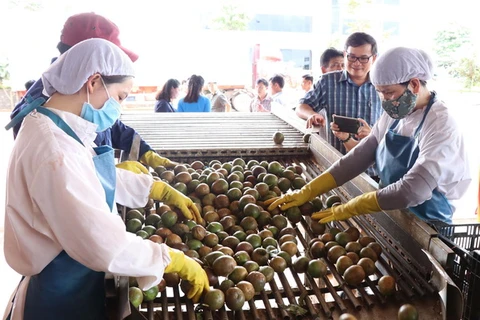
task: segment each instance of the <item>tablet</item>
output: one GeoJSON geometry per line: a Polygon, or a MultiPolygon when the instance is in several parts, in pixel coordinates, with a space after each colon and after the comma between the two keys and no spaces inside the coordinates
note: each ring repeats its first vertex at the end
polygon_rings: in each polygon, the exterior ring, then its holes
{"type": "Polygon", "coordinates": [[[339,131],[348,133],[357,134],[360,124],[359,120],[355,118],[333,115],[333,122],[339,127],[339,131]]]}

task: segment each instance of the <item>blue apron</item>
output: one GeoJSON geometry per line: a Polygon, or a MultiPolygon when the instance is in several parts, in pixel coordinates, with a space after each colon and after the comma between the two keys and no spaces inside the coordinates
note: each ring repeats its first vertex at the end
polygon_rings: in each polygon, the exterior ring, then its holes
{"type": "MultiPolygon", "coordinates": [[[[31,277],[27,289],[24,313],[24,320],[61,319],[76,319],[81,320],[90,319],[94,320],[106,319],[104,277],[105,273],[91,270],[68,256],[67,252],[63,251],[38,274],[31,277]]],[[[96,155],[93,159],[97,175],[105,191],[105,199],[111,210],[114,204],[115,185],[116,180],[113,149],[107,145],[95,148],[96,155]]],[[[55,113],[43,107],[38,106],[38,102],[34,105],[38,112],[47,116],[60,128],[70,136],[82,144],[80,140],[71,128],[55,113]]]]}
{"type": "MultiPolygon", "coordinates": [[[[412,167],[418,158],[419,150],[417,139],[427,115],[436,99],[435,97],[436,93],[432,91],[430,100],[419,125],[416,130],[413,137],[403,136],[398,134],[394,131],[400,120],[396,120],[391,126],[387,132],[384,139],[380,143],[376,152],[376,165],[380,180],[381,185],[386,186],[394,183],[401,179],[412,167]]],[[[450,224],[453,213],[452,208],[445,196],[435,188],[432,193],[432,198],[417,206],[408,208],[422,219],[428,221],[435,220],[439,220],[450,224]]]]}

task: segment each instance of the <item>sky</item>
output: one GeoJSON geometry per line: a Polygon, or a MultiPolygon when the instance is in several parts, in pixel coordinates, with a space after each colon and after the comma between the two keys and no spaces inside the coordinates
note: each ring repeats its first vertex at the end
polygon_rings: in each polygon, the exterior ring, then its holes
{"type": "MultiPolygon", "coordinates": [[[[169,75],[174,74],[179,78],[186,78],[187,74],[175,74],[181,67],[191,73],[205,73],[208,68],[201,63],[208,57],[214,55],[228,47],[228,56],[220,54],[215,57],[220,63],[229,59],[236,61],[231,70],[216,70],[221,73],[239,74],[249,71],[245,56],[249,54],[248,49],[233,50],[230,39],[219,38],[209,39],[201,30],[205,22],[205,15],[218,11],[222,4],[237,0],[204,0],[150,1],[146,0],[126,1],[100,0],[39,0],[35,1],[19,0],[1,0],[0,5],[2,16],[0,22],[1,34],[0,61],[7,59],[10,64],[11,86],[15,89],[22,89],[24,83],[30,79],[38,79],[43,71],[47,68],[52,57],[59,55],[56,47],[63,24],[70,15],[82,12],[93,11],[109,18],[119,26],[122,45],[140,54],[140,58],[137,62],[138,81],[158,86],[169,75]],[[31,11],[23,8],[29,3],[36,3],[41,6],[41,10],[31,11]],[[203,12],[203,16],[199,16],[199,12],[203,12]]],[[[358,15],[384,15],[405,16],[407,21],[406,28],[410,31],[397,44],[402,44],[421,47],[431,42],[433,32],[451,20],[457,21],[472,27],[478,40],[480,35],[477,27],[473,28],[476,18],[476,12],[473,8],[474,0],[457,0],[454,5],[446,5],[444,1],[422,0],[400,0],[403,5],[399,11],[391,12],[373,12],[359,10],[358,15]]],[[[248,13],[261,12],[275,13],[288,11],[293,14],[305,14],[305,7],[314,3],[318,6],[315,10],[321,10],[321,1],[298,0],[293,2],[285,0],[267,0],[259,1],[246,0],[238,1],[248,13]]],[[[282,40],[272,38],[280,47],[282,40]]],[[[318,43],[326,43],[323,38],[318,43]]],[[[376,3],[382,0],[370,0],[376,3]]]]}

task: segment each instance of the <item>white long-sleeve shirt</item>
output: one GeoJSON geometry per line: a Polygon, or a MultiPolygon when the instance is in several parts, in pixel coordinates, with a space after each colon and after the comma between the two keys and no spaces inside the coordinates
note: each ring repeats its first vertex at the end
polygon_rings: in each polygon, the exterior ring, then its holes
{"type": "MultiPolygon", "coordinates": [[[[71,113],[50,109],[56,113],[73,129],[85,146],[83,146],[65,133],[43,114],[33,112],[26,117],[15,143],[11,156],[7,176],[4,250],[7,263],[18,273],[27,276],[19,287],[14,306],[12,319],[22,319],[25,296],[30,276],[38,274],[63,250],[72,258],[93,270],[138,277],[138,283],[145,290],[161,282],[165,266],[171,261],[166,247],[143,239],[125,231],[125,226],[119,215],[112,212],[106,203],[104,190],[97,176],[92,158],[95,154],[92,147],[95,136],[95,125],[71,113]]],[[[138,175],[125,170],[117,169],[116,202],[131,207],[141,207],[146,204],[153,181],[149,175],[138,175]]]]}
{"type": "MultiPolygon", "coordinates": [[[[462,134],[444,102],[438,99],[432,106],[418,135],[419,155],[413,166],[401,180],[380,191],[391,195],[401,188],[407,186],[410,202],[405,203],[409,206],[415,206],[431,198],[431,191],[435,188],[447,198],[455,211],[456,203],[465,193],[471,181],[468,159],[462,134]],[[419,190],[419,184],[414,181],[421,181],[430,187],[419,190]]],[[[425,108],[413,112],[400,121],[395,131],[400,135],[412,137],[423,117],[425,108]]],[[[384,139],[386,133],[395,120],[384,113],[371,131],[379,143],[384,139]]],[[[386,202],[396,202],[391,199],[386,202]]]]}
{"type": "MultiPolygon", "coordinates": [[[[419,155],[411,169],[398,181],[378,191],[378,202],[381,208],[385,210],[399,209],[416,206],[430,199],[435,188],[447,198],[455,211],[456,203],[466,192],[471,181],[469,166],[465,146],[461,132],[445,104],[438,100],[432,106],[418,135],[419,155]]],[[[369,166],[375,162],[375,154],[378,146],[395,120],[384,113],[373,127],[370,135],[360,141],[358,145],[333,165],[329,170],[339,186],[362,172],[369,166]]],[[[403,136],[412,137],[423,117],[425,107],[410,114],[399,122],[395,132],[403,136]]]]}

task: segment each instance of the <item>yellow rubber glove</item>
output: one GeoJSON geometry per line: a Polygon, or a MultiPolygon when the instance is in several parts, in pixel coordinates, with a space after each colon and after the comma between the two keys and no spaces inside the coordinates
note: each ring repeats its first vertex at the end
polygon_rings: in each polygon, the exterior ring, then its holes
{"type": "Polygon", "coordinates": [[[315,220],[319,220],[320,223],[325,223],[333,221],[350,219],[353,216],[374,213],[382,211],[378,203],[377,198],[377,191],[371,191],[373,192],[366,193],[353,199],[342,205],[335,206],[326,210],[312,214],[311,218],[315,220]]]}
{"type": "Polygon", "coordinates": [[[285,196],[269,199],[263,203],[269,205],[268,210],[272,210],[280,205],[280,209],[284,211],[292,207],[296,206],[300,206],[306,202],[312,200],[317,196],[331,190],[337,186],[336,181],[330,173],[327,172],[322,174],[307,184],[299,190],[297,190],[292,193],[284,195],[285,196]]]}
{"type": "Polygon", "coordinates": [[[209,282],[208,278],[204,269],[196,261],[191,258],[187,256],[181,251],[172,248],[168,248],[169,253],[171,261],[166,268],[164,272],[167,273],[178,273],[181,279],[188,280],[192,287],[187,294],[187,298],[192,299],[195,304],[199,299],[204,291],[208,291],[210,289],[209,282]]]}
{"type": "Polygon", "coordinates": [[[162,157],[155,152],[151,150],[150,150],[143,154],[143,155],[140,159],[141,162],[153,168],[155,168],[159,166],[165,166],[166,168],[170,168],[174,167],[178,164],[177,163],[169,160],[169,159],[162,157]]]}
{"type": "Polygon", "coordinates": [[[139,174],[141,173],[148,174],[149,172],[146,167],[139,162],[137,161],[125,161],[120,163],[119,163],[115,166],[118,168],[126,170],[139,174]]]}
{"type": "Polygon", "coordinates": [[[154,181],[152,188],[150,192],[150,198],[161,201],[169,205],[175,206],[181,210],[186,219],[192,219],[198,223],[201,223],[203,220],[197,207],[190,198],[187,197],[177,190],[172,187],[166,183],[162,181],[154,181]]]}

